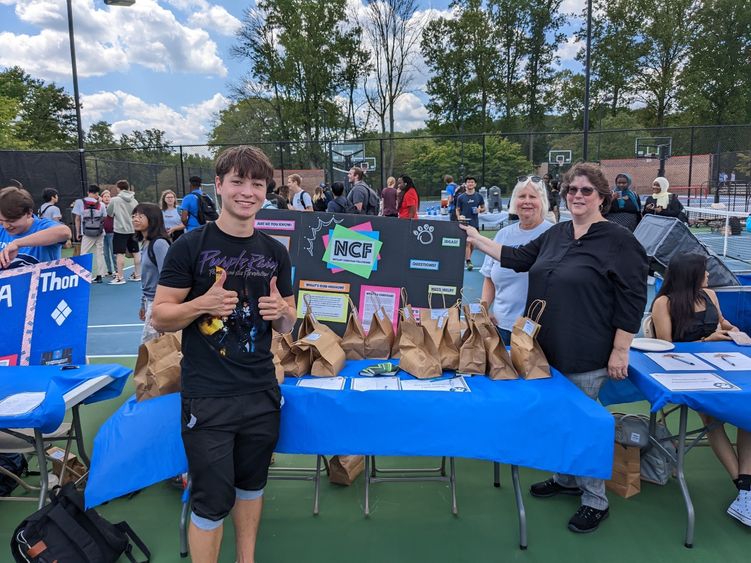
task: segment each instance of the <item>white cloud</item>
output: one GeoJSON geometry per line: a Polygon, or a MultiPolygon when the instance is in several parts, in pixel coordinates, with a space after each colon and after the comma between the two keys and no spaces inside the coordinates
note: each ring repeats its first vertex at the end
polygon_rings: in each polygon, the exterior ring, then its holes
{"type": "Polygon", "coordinates": [[[179,10],[190,13],[188,20],[189,24],[206,29],[207,28],[226,36],[233,36],[241,26],[241,22],[236,17],[232,15],[222,6],[210,3],[206,0],[165,0],[171,5],[179,10]]]}
{"type": "Polygon", "coordinates": [[[163,103],[151,104],[138,97],[123,91],[118,90],[113,92],[101,91],[91,95],[82,95],[82,116],[85,128],[99,120],[106,120],[112,123],[112,129],[116,136],[138,130],[153,128],[164,130],[168,138],[178,144],[195,144],[204,142],[207,135],[210,131],[216,114],[229,105],[229,100],[219,93],[196,104],[181,107],[177,110],[163,103]]]}
{"type": "MultiPolygon", "coordinates": [[[[159,5],[155,0],[138,0],[132,7],[99,7],[95,0],[73,0],[73,7],[78,73],[81,77],[105,75],[110,72],[125,71],[135,64],[160,72],[188,72],[225,77],[228,71],[217,52],[217,46],[202,26],[181,24],[172,12],[159,5]]],[[[16,16],[25,23],[42,28],[38,35],[0,33],[0,66],[19,65],[32,75],[47,79],[66,78],[70,76],[70,64],[65,3],[57,0],[17,0],[15,7],[16,16]]],[[[222,22],[222,10],[207,4],[207,9],[214,15],[206,18],[206,23],[222,22]]]]}
{"type": "Polygon", "coordinates": [[[398,131],[409,131],[423,127],[429,115],[422,101],[414,93],[406,93],[399,98],[395,105],[395,129],[398,131]]]}
{"type": "Polygon", "coordinates": [[[583,43],[577,40],[575,36],[572,35],[568,37],[566,41],[558,45],[557,54],[560,58],[562,62],[575,60],[576,56],[580,49],[584,47],[583,43]]]}
{"type": "Polygon", "coordinates": [[[582,13],[586,6],[587,2],[586,0],[563,0],[560,11],[563,13],[573,13],[577,15],[583,14],[582,13]]]}

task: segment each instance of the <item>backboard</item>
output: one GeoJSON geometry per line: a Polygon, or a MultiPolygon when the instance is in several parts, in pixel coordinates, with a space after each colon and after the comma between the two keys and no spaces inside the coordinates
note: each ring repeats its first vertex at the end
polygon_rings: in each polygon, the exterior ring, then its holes
{"type": "Polygon", "coordinates": [[[364,151],[364,143],[332,143],[331,148],[331,156],[334,163],[343,164],[357,162],[363,159],[364,151]]]}
{"type": "Polygon", "coordinates": [[[656,159],[663,157],[668,159],[672,153],[672,137],[644,137],[635,139],[635,158],[656,159]]]}
{"type": "Polygon", "coordinates": [[[361,168],[364,172],[373,171],[376,167],[376,157],[366,157],[358,156],[353,158],[352,162],[352,166],[356,166],[361,168]]]}
{"type": "Polygon", "coordinates": [[[564,165],[568,165],[572,163],[572,150],[554,149],[549,151],[549,157],[548,164],[553,164],[561,166],[564,165]]]}

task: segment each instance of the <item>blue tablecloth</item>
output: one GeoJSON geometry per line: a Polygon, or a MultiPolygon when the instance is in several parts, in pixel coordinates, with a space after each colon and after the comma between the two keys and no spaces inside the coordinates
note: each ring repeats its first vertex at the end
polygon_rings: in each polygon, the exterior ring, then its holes
{"type": "MultiPolygon", "coordinates": [[[[742,391],[686,391],[678,392],[670,391],[651,377],[649,373],[665,373],[664,369],[647,357],[644,353],[631,350],[629,362],[629,378],[622,382],[609,381],[600,394],[600,399],[604,405],[642,400],[649,400],[653,412],[669,404],[686,405],[694,410],[708,414],[718,419],[745,429],[751,432],[751,371],[724,371],[716,368],[711,371],[740,387],[742,391]]],[[[738,352],[751,356],[751,347],[740,347],[731,342],[692,342],[692,343],[675,343],[675,352],[699,353],[738,352]]]]}
{"type": "MultiPolygon", "coordinates": [[[[528,467],[605,478],[610,478],[613,454],[614,425],[612,416],[601,406],[587,397],[558,372],[551,379],[531,381],[492,381],[482,376],[467,378],[471,393],[396,391],[351,391],[348,380],[342,392],[298,387],[296,379],[288,378],[282,386],[284,402],[278,452],[300,454],[359,454],[413,456],[453,456],[491,460],[528,467]]],[[[186,471],[187,465],[180,435],[180,398],[178,393],[138,403],[132,397],[103,425],[95,439],[91,471],[86,490],[86,505],[91,507],[186,471]]],[[[364,367],[377,361],[348,362],[341,375],[354,376],[364,367]]]]}
{"type": "Polygon", "coordinates": [[[84,365],[74,369],[63,369],[59,366],[22,366],[0,367],[0,400],[14,394],[28,392],[45,392],[45,398],[41,404],[27,413],[11,416],[0,415],[0,428],[39,428],[43,433],[52,432],[59,427],[65,416],[65,406],[63,395],[86,380],[107,374],[115,380],[83,401],[84,404],[96,402],[119,396],[131,370],[118,364],[102,364],[100,365],[84,365]]]}

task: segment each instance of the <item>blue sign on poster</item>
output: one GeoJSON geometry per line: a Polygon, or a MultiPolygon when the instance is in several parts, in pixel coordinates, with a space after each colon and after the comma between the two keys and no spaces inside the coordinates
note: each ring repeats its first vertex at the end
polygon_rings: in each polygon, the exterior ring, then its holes
{"type": "Polygon", "coordinates": [[[0,366],[19,365],[50,365],[86,362],[86,347],[92,256],[88,254],[9,270],[0,270],[0,317],[3,321],[0,325],[0,366]]]}

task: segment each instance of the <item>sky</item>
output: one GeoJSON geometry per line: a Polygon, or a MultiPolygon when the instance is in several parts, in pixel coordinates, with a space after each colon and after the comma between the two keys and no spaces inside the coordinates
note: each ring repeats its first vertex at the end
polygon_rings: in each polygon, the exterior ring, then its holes
{"type": "MultiPolygon", "coordinates": [[[[247,0],[137,0],[131,7],[109,7],[101,0],[72,0],[76,53],[84,130],[98,120],[108,121],[116,135],[149,128],[163,129],[175,144],[201,144],[206,140],[218,113],[230,103],[231,86],[247,72],[247,63],[231,57],[231,49],[245,10],[255,4],[247,0]]],[[[73,92],[67,17],[64,0],[0,0],[0,68],[18,65],[31,75],[64,87],[69,93],[73,92]]],[[[423,126],[428,116],[424,88],[427,78],[424,65],[418,58],[410,90],[398,100],[396,108],[396,129],[407,131],[423,126]]],[[[449,0],[419,0],[419,17],[450,16],[449,0]]],[[[570,39],[559,47],[561,66],[575,69],[580,66],[573,61],[579,46],[570,39]]],[[[563,0],[564,13],[580,13],[586,0],[563,0]]],[[[363,11],[365,0],[348,0],[350,10],[363,11]]],[[[579,23],[572,19],[564,31],[578,28],[579,23]]]]}

